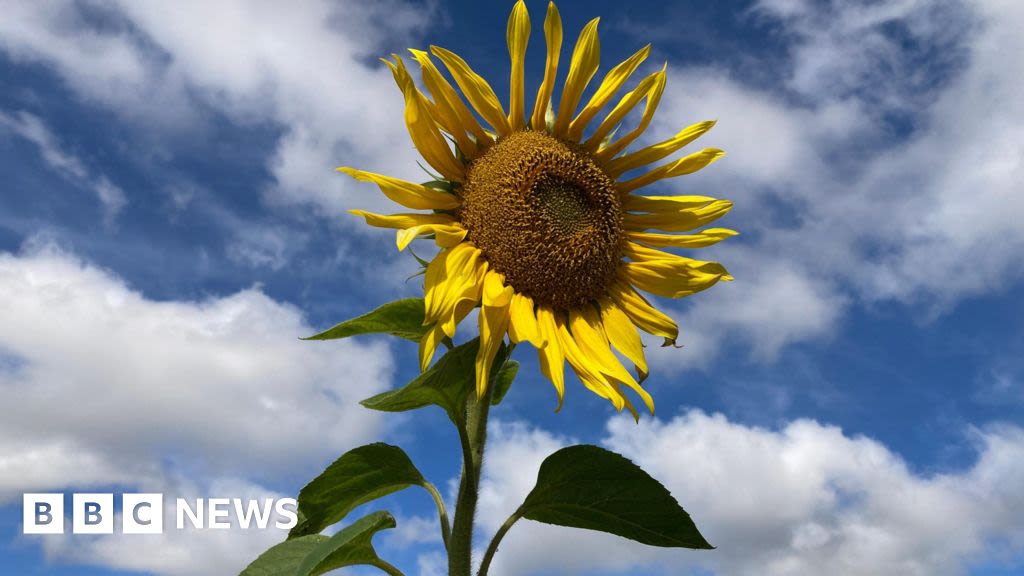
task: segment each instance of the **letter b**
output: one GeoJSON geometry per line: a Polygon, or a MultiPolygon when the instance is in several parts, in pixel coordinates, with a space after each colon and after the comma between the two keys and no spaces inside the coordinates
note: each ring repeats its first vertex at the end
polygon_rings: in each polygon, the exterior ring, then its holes
{"type": "Polygon", "coordinates": [[[73,534],[113,534],[113,494],[73,494],[73,534]]]}
{"type": "Polygon", "coordinates": [[[63,494],[48,494],[28,493],[23,495],[23,534],[62,534],[64,530],[63,504],[64,500],[63,494]]]}

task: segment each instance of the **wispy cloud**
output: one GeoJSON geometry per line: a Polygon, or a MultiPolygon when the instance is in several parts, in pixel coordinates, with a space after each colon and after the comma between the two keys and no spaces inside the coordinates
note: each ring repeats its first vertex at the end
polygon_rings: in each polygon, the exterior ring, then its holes
{"type": "Polygon", "coordinates": [[[334,217],[356,204],[376,209],[387,205],[378,195],[332,171],[342,164],[419,177],[415,153],[402,122],[402,99],[387,69],[369,57],[393,51],[422,29],[434,9],[392,1],[366,4],[317,1],[291,6],[234,1],[211,3],[198,1],[175,3],[173,11],[162,5],[128,2],[86,6],[74,3],[24,3],[12,5],[0,26],[0,47],[14,60],[42,63],[55,71],[79,97],[115,112],[125,121],[153,130],[174,133],[199,131],[211,108],[238,123],[280,127],[281,134],[268,165],[276,182],[264,190],[269,203],[306,204],[334,217]],[[118,25],[96,26],[98,21],[114,22],[118,25]]]}
{"type": "Polygon", "coordinates": [[[126,195],[122,189],[110,181],[106,176],[88,169],[81,158],[63,148],[58,138],[43,122],[39,117],[21,110],[13,115],[0,111],[0,126],[36,145],[43,160],[59,174],[75,185],[92,190],[103,207],[104,223],[108,227],[113,225],[118,215],[127,203],[126,195]]]}
{"type": "MultiPolygon", "coordinates": [[[[727,150],[730,156],[709,169],[671,184],[680,193],[705,193],[737,199],[737,209],[722,223],[739,228],[744,235],[738,241],[714,248],[715,258],[726,263],[739,281],[694,299],[682,313],[683,339],[705,356],[728,338],[750,342],[754,356],[770,359],[787,344],[815,339],[834,331],[852,306],[898,301],[928,320],[948,310],[966,297],[998,293],[1024,277],[1024,193],[1024,143],[1024,64],[1010,56],[1024,50],[1018,31],[1024,24],[1024,7],[1015,3],[983,2],[961,5],[916,1],[885,3],[763,2],[758,10],[791,41],[791,58],[772,89],[751,87],[721,68],[673,69],[671,79],[687,88],[666,93],[656,129],[666,135],[693,121],[719,117],[719,124],[704,140],[727,150]]],[[[696,359],[684,353],[672,355],[670,363],[694,365],[696,359]]]]}

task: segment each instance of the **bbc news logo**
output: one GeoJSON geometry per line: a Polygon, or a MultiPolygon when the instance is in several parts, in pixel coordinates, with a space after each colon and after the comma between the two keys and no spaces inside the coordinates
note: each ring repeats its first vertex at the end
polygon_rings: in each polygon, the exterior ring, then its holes
{"type": "MultiPolygon", "coordinates": [[[[291,529],[298,523],[297,502],[292,498],[273,499],[207,498],[190,499],[178,498],[175,502],[175,526],[179,531],[189,526],[198,529],[229,529],[236,525],[243,529],[255,528],[265,529],[271,526],[283,530],[291,529]]],[[[115,528],[114,493],[74,493],[72,497],[71,524],[72,534],[114,534],[115,528]]],[[[157,493],[133,494],[125,493],[121,497],[120,531],[125,534],[160,534],[164,532],[164,495],[157,493]]],[[[23,534],[65,534],[65,495],[61,493],[29,493],[23,495],[23,534]]]]}

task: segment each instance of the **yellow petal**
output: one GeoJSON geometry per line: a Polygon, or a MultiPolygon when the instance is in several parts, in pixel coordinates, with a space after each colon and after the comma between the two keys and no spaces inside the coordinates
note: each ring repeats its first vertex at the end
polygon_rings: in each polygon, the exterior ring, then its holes
{"type": "MultiPolygon", "coordinates": [[[[645,113],[649,110],[652,116],[665,85],[665,67],[663,69],[644,78],[635,89],[625,95],[601,123],[592,135],[584,142],[584,146],[588,151],[596,152],[611,132],[615,129],[640,101],[646,100],[645,113]]],[[[638,135],[646,128],[645,124],[639,131],[638,135]]],[[[610,158],[616,154],[611,154],[610,158]]]]}
{"type": "Polygon", "coordinates": [[[621,198],[624,211],[631,212],[674,213],[680,210],[706,207],[717,200],[712,197],[697,195],[653,196],[634,195],[632,194],[621,198]]]}
{"type": "Polygon", "coordinates": [[[426,371],[430,364],[435,353],[437,347],[445,336],[439,325],[435,324],[421,339],[419,346],[419,359],[421,372],[426,371]]]}
{"type": "MultiPolygon", "coordinates": [[[[639,423],[639,414],[627,396],[623,392],[621,386],[616,381],[609,381],[609,383],[624,402],[626,408],[631,414],[636,422],[639,423]]],[[[653,416],[653,407],[650,412],[653,416]]]]}
{"type": "Polygon", "coordinates": [[[599,64],[600,47],[597,29],[599,18],[595,18],[586,25],[581,32],[574,49],[568,75],[562,93],[553,132],[557,136],[562,137],[566,136],[570,123],[584,91],[598,68],[599,64]]]}
{"type": "Polygon", "coordinates": [[[643,345],[637,329],[629,318],[611,299],[606,298],[601,300],[601,319],[606,336],[612,345],[621,353],[634,363],[639,374],[641,380],[645,378],[649,372],[643,349],[643,345]]]}
{"type": "Polygon", "coordinates": [[[509,19],[507,27],[507,42],[511,61],[509,121],[512,130],[522,130],[525,126],[524,110],[525,106],[524,65],[527,46],[530,34],[530,22],[528,12],[524,0],[519,0],[514,7],[509,19]]]}
{"type": "Polygon", "coordinates": [[[422,225],[439,224],[455,224],[456,220],[452,216],[445,214],[437,214],[415,213],[387,215],[382,215],[368,212],[361,210],[348,210],[351,214],[364,217],[367,224],[375,227],[404,229],[422,225]]]}
{"type": "Polygon", "coordinates": [[[616,156],[644,132],[649,125],[660,102],[666,83],[666,65],[659,74],[655,76],[654,81],[643,96],[646,100],[643,114],[637,126],[629,132],[604,146],[599,146],[595,155],[600,162],[606,163],[616,156]]]}
{"type": "Polygon", "coordinates": [[[716,161],[725,155],[724,151],[713,148],[707,148],[670,163],[653,169],[635,178],[616,184],[620,193],[627,193],[662,179],[693,173],[716,161]]]}
{"type": "Polygon", "coordinates": [[[647,57],[650,51],[649,44],[608,72],[597,90],[577,117],[572,121],[568,133],[568,139],[572,141],[581,141],[586,126],[615,95],[636,69],[647,57]]]}
{"type": "Polygon", "coordinates": [[[430,188],[426,186],[370,172],[355,169],[348,167],[340,167],[336,169],[360,181],[367,181],[375,183],[388,198],[408,208],[420,210],[448,210],[456,208],[461,204],[461,200],[453,194],[430,188]]]}
{"type": "Polygon", "coordinates": [[[464,180],[464,167],[456,158],[443,135],[439,131],[434,118],[430,113],[426,99],[418,90],[399,56],[394,55],[395,63],[386,60],[382,60],[390,68],[397,83],[405,97],[405,121],[414,145],[426,161],[448,180],[460,182],[464,180]]]}
{"type": "Polygon", "coordinates": [[[540,335],[533,300],[524,294],[514,293],[510,307],[510,320],[509,332],[510,340],[514,343],[529,341],[539,350],[546,344],[540,335]]]}
{"type": "Polygon", "coordinates": [[[450,248],[458,244],[464,240],[468,232],[465,228],[458,224],[429,224],[425,225],[421,225],[398,231],[396,235],[396,241],[399,251],[402,251],[418,236],[426,234],[434,234],[436,244],[442,248],[450,248]]]}
{"type": "Polygon", "coordinates": [[[561,409],[564,398],[564,358],[559,336],[559,332],[554,314],[550,308],[538,307],[536,313],[539,337],[547,344],[538,350],[538,358],[543,375],[549,379],[555,388],[558,399],[558,404],[556,408],[556,412],[561,409]]]}
{"type": "Polygon", "coordinates": [[[609,290],[611,297],[617,306],[628,316],[632,323],[649,334],[662,337],[665,341],[663,345],[674,345],[678,337],[678,327],[672,319],[652,306],[646,299],[631,287],[620,282],[614,282],[609,290]]]}
{"type": "Polygon", "coordinates": [[[638,232],[627,232],[628,239],[650,246],[659,247],[690,248],[700,248],[710,246],[730,237],[738,235],[737,231],[721,228],[709,228],[696,234],[686,235],[663,234],[638,232]]]}
{"type": "MultiPolygon", "coordinates": [[[[732,202],[725,200],[714,200],[702,206],[694,207],[685,205],[685,201],[678,203],[678,207],[674,209],[668,201],[671,197],[646,197],[652,202],[660,202],[661,206],[648,208],[653,213],[647,214],[636,214],[628,213],[624,215],[623,221],[626,228],[631,231],[640,231],[653,228],[671,232],[678,232],[691,230],[709,224],[726,214],[732,207],[732,202]]],[[[629,201],[645,197],[632,196],[629,201]]]]}
{"type": "Polygon", "coordinates": [[[420,50],[410,49],[414,59],[420,64],[422,78],[424,83],[437,103],[439,110],[443,114],[452,114],[458,127],[454,135],[463,154],[470,158],[474,156],[480,145],[489,145],[494,140],[483,128],[455,90],[434,65],[428,53],[420,50]],[[463,139],[466,131],[472,134],[476,142],[461,143],[458,134],[461,130],[463,139]]]}
{"type": "Polygon", "coordinates": [[[605,167],[606,172],[613,178],[617,178],[624,173],[636,168],[650,164],[668,156],[690,143],[708,131],[715,125],[716,121],[705,121],[687,127],[671,138],[662,142],[612,160],[605,167]]]}
{"type": "Polygon", "coordinates": [[[504,286],[504,276],[490,270],[484,277],[482,304],[479,316],[480,343],[475,361],[476,385],[477,398],[483,398],[487,388],[491,365],[507,330],[509,322],[509,308],[513,293],[512,286],[504,286]]]}
{"type": "MultiPolygon", "coordinates": [[[[442,99],[435,97],[434,102],[424,96],[423,100],[438,126],[454,140],[456,146],[466,159],[476,157],[478,150],[477,145],[467,134],[458,116],[452,107],[442,99]]],[[[413,53],[414,59],[417,54],[413,53]]]]}
{"type": "Polygon", "coordinates": [[[722,265],[716,262],[703,261],[677,255],[648,247],[632,242],[626,242],[623,251],[624,255],[636,262],[650,262],[667,260],[678,266],[697,270],[707,273],[721,274],[721,280],[732,281],[733,277],[729,274],[722,265]]]}
{"type": "Polygon", "coordinates": [[[463,285],[467,283],[468,278],[473,270],[472,265],[479,256],[481,251],[468,242],[463,242],[450,249],[443,250],[428,264],[424,277],[425,324],[433,323],[439,319],[447,301],[453,300],[452,294],[460,293],[463,285]]]}
{"type": "Polygon", "coordinates": [[[630,284],[645,291],[664,297],[677,298],[687,296],[711,287],[720,280],[732,280],[731,276],[719,263],[711,262],[694,261],[677,257],[672,259],[650,260],[639,262],[625,262],[621,268],[621,274],[630,284]]]}
{"type": "Polygon", "coordinates": [[[557,324],[558,330],[557,334],[560,346],[564,351],[566,359],[583,384],[595,394],[612,402],[617,411],[621,411],[626,405],[626,397],[609,383],[608,379],[594,364],[579,347],[573,336],[564,322],[559,321],[557,324]]]}
{"type": "Polygon", "coordinates": [[[530,124],[534,130],[542,131],[546,129],[545,115],[549,108],[554,88],[560,56],[563,32],[560,16],[554,2],[549,2],[544,27],[547,50],[547,54],[544,77],[538,91],[530,124]]]}
{"type": "Polygon", "coordinates": [[[654,410],[653,399],[647,391],[643,389],[622,365],[611,350],[602,329],[602,319],[594,308],[588,305],[570,311],[570,329],[573,337],[580,350],[584,354],[585,360],[590,362],[590,366],[611,379],[627,386],[639,394],[652,414],[654,410]]]}
{"type": "Polygon", "coordinates": [[[483,119],[490,124],[499,136],[509,133],[510,127],[508,120],[496,95],[484,78],[474,72],[462,58],[447,50],[436,46],[431,46],[431,53],[441,59],[466,97],[483,119]]]}
{"type": "Polygon", "coordinates": [[[469,267],[464,273],[460,281],[454,284],[454,289],[442,305],[441,318],[441,327],[449,337],[454,337],[457,325],[480,303],[484,277],[488,268],[487,262],[481,258],[470,262],[469,267]]]}

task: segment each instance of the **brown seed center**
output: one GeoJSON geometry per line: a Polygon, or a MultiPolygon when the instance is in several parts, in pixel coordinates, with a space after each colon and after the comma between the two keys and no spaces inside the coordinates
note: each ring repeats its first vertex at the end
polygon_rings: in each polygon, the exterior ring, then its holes
{"type": "Polygon", "coordinates": [[[469,237],[481,250],[493,269],[505,275],[506,281],[518,292],[532,297],[537,304],[560,309],[572,308],[605,295],[609,284],[614,280],[621,257],[621,205],[613,182],[586,152],[575,146],[539,132],[521,131],[506,136],[470,164],[462,190],[463,204],[458,216],[469,231],[469,237]]]}

